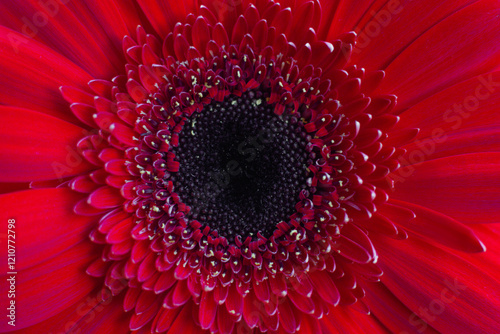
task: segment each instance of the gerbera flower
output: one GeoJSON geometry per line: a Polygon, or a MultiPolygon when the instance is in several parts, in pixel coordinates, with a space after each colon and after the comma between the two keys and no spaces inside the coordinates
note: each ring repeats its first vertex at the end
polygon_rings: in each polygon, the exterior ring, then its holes
{"type": "Polygon", "coordinates": [[[2,280],[2,293],[8,292],[1,330],[29,333],[355,333],[494,333],[499,331],[498,226],[500,203],[498,103],[500,97],[498,1],[306,1],[234,0],[204,1],[118,0],[109,2],[51,0],[1,3],[0,52],[1,183],[2,236],[15,235],[15,246],[2,280]]]}

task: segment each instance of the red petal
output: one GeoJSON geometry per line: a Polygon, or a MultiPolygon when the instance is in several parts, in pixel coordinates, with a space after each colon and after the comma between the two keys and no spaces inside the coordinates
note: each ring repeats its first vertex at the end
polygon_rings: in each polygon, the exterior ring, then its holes
{"type": "Polygon", "coordinates": [[[83,1],[73,1],[69,4],[64,5],[60,2],[42,2],[31,0],[20,4],[16,2],[2,3],[2,12],[13,13],[4,24],[26,34],[30,37],[42,42],[65,56],[85,69],[95,77],[110,78],[124,65],[124,58],[120,50],[121,39],[127,32],[119,14],[114,4],[88,4],[83,1]],[[85,39],[86,43],[81,43],[81,39],[85,39]]]}
{"type": "MultiPolygon", "coordinates": [[[[51,259],[28,269],[18,271],[16,278],[16,328],[19,329],[36,324],[53,316],[69,307],[91,292],[96,284],[95,279],[85,273],[85,269],[95,256],[95,245],[89,241],[81,243],[51,259]]],[[[7,284],[7,278],[4,274],[1,279],[0,288],[4,291],[8,291],[7,284]]],[[[0,330],[6,330],[7,322],[1,322],[0,330]]]]}
{"type": "Polygon", "coordinates": [[[471,333],[478,331],[486,333],[495,333],[500,326],[500,321],[497,315],[497,311],[500,306],[500,283],[466,261],[418,238],[410,235],[408,240],[402,241],[394,240],[373,235],[372,239],[380,255],[381,260],[379,264],[384,272],[382,281],[396,297],[414,312],[430,323],[434,328],[440,332],[471,333]]]}
{"type": "Polygon", "coordinates": [[[76,216],[73,212],[73,206],[83,196],[66,188],[46,189],[28,190],[0,196],[0,215],[3,222],[7,224],[8,219],[15,219],[16,232],[16,243],[20,245],[17,249],[16,256],[18,270],[30,267],[36,264],[54,257],[73,246],[87,240],[88,234],[95,223],[95,219],[90,217],[76,216]]]}
{"type": "Polygon", "coordinates": [[[156,299],[161,298],[161,296],[159,296],[150,291],[142,290],[136,302],[135,313],[140,314],[150,310],[150,308],[156,304],[157,304],[156,299]]]}
{"type": "Polygon", "coordinates": [[[133,130],[127,126],[117,123],[115,123],[110,125],[109,130],[112,132],[113,136],[121,142],[129,146],[134,146],[136,143],[134,139],[135,134],[133,130]]]}
{"type": "Polygon", "coordinates": [[[108,161],[105,165],[105,169],[110,173],[115,175],[124,176],[130,176],[130,174],[127,169],[126,166],[126,160],[122,159],[113,159],[115,160],[108,161]]]}
{"type": "Polygon", "coordinates": [[[142,262],[139,266],[139,268],[137,272],[137,278],[139,282],[143,282],[150,278],[151,277],[156,273],[155,263],[156,257],[157,257],[155,253],[150,252],[148,255],[142,262]]]}
{"type": "Polygon", "coordinates": [[[287,285],[283,275],[278,275],[273,278],[270,278],[270,283],[271,291],[275,294],[282,297],[286,296],[287,292],[287,285]]]}
{"type": "Polygon", "coordinates": [[[302,295],[298,293],[293,290],[288,291],[288,296],[297,309],[307,314],[311,314],[314,313],[315,307],[315,305],[312,299],[312,298],[302,296],[302,295]]]}
{"type": "Polygon", "coordinates": [[[210,39],[210,32],[207,23],[206,19],[202,18],[203,17],[198,17],[195,22],[193,26],[192,33],[193,45],[198,50],[203,53],[205,51],[207,43],[210,39]]]}
{"type": "Polygon", "coordinates": [[[100,219],[98,230],[103,233],[108,233],[110,229],[123,220],[129,218],[130,214],[123,211],[119,208],[112,211],[105,215],[100,219]]]}
{"type": "Polygon", "coordinates": [[[416,314],[410,310],[381,283],[370,283],[362,286],[368,291],[366,297],[363,301],[367,303],[370,309],[370,312],[376,317],[392,332],[397,333],[403,330],[407,331],[409,333],[416,331],[420,333],[435,334],[439,334],[435,330],[416,314]]]}
{"type": "Polygon", "coordinates": [[[171,287],[177,282],[173,274],[173,271],[166,271],[168,272],[163,272],[160,277],[156,283],[154,287],[154,291],[158,294],[168,290],[171,287]]]}
{"type": "Polygon", "coordinates": [[[214,289],[214,297],[215,301],[219,304],[223,304],[227,298],[229,290],[229,289],[227,286],[217,285],[216,286],[214,289]]]}
{"type": "Polygon", "coordinates": [[[126,313],[134,309],[138,298],[141,293],[142,289],[140,288],[134,288],[130,287],[127,291],[124,300],[123,307],[126,313]]]}
{"type": "MultiPolygon", "coordinates": [[[[67,104],[59,93],[59,85],[70,85],[84,87],[91,77],[80,68],[55,52],[33,40],[0,26],[0,47],[3,51],[0,55],[0,63],[9,65],[3,67],[0,79],[0,96],[3,104],[32,109],[75,123],[79,123],[70,112],[67,104]]],[[[17,18],[27,18],[25,13],[21,13],[17,18]]],[[[15,6],[17,2],[13,2],[6,6],[15,6]]],[[[12,13],[11,10],[1,10],[6,13],[12,13]]],[[[6,2],[2,2],[0,6],[5,6],[6,2]]],[[[4,14],[3,19],[9,16],[4,14]]],[[[23,26],[22,22],[19,27],[23,26]]]]}
{"type": "Polygon", "coordinates": [[[373,259],[368,250],[356,242],[350,239],[345,236],[341,235],[338,241],[338,248],[341,255],[346,258],[352,261],[359,263],[367,263],[373,260],[373,259]]]}
{"type": "Polygon", "coordinates": [[[267,281],[267,280],[260,282],[254,279],[253,284],[254,292],[259,301],[266,303],[269,302],[270,296],[270,292],[269,285],[267,281]]]}
{"type": "MultiPolygon", "coordinates": [[[[196,334],[200,334],[200,327],[193,320],[193,306],[190,304],[187,305],[176,309],[175,308],[171,315],[173,320],[169,319],[168,322],[172,323],[170,328],[169,333],[196,334]],[[177,313],[177,309],[181,309],[179,313],[177,313]]],[[[166,316],[164,321],[167,322],[166,316]]]]}
{"type": "Polygon", "coordinates": [[[396,184],[396,191],[391,196],[396,199],[420,205],[445,214],[459,221],[469,223],[487,223],[500,221],[500,174],[498,173],[500,165],[500,153],[477,153],[450,157],[433,160],[405,168],[405,172],[410,175],[396,184]]]}
{"type": "Polygon", "coordinates": [[[18,333],[28,334],[35,333],[85,333],[94,334],[102,333],[101,331],[109,332],[126,333],[129,329],[129,315],[124,312],[122,304],[119,298],[102,301],[100,297],[102,289],[97,292],[83,297],[65,310],[50,318],[42,322],[24,329],[15,331],[18,333]]]}
{"type": "Polygon", "coordinates": [[[374,0],[359,0],[355,2],[345,1],[336,2],[328,0],[320,0],[323,11],[323,18],[320,29],[318,32],[325,36],[326,40],[330,40],[338,37],[339,34],[345,32],[355,29],[357,23],[363,15],[374,2],[374,0]]]}
{"type": "Polygon", "coordinates": [[[121,221],[112,227],[106,236],[106,242],[113,244],[117,244],[131,239],[130,232],[134,226],[132,217],[130,217],[121,221]]]}
{"type": "Polygon", "coordinates": [[[183,263],[178,265],[175,270],[175,275],[176,279],[181,280],[188,278],[190,276],[194,269],[189,266],[187,261],[183,263]]]}
{"type": "Polygon", "coordinates": [[[283,302],[278,305],[279,313],[280,324],[283,329],[288,333],[294,333],[297,329],[300,322],[295,317],[295,315],[293,311],[293,307],[288,300],[283,300],[283,302]]]}
{"type": "Polygon", "coordinates": [[[173,306],[177,307],[185,304],[191,297],[191,295],[187,286],[186,280],[182,281],[178,281],[173,291],[172,300],[173,306]]]}
{"type": "Polygon", "coordinates": [[[124,201],[123,197],[121,197],[120,191],[111,187],[105,186],[96,190],[89,195],[87,202],[94,207],[99,209],[103,209],[112,208],[121,205],[124,201]]]}
{"type": "Polygon", "coordinates": [[[340,299],[340,295],[338,290],[333,280],[328,272],[322,271],[316,271],[310,275],[310,278],[313,283],[315,290],[321,298],[330,304],[335,306],[339,303],[340,299]]]}
{"type": "Polygon", "coordinates": [[[435,129],[442,128],[447,133],[453,130],[459,130],[465,128],[473,128],[488,125],[497,124],[496,119],[491,117],[491,113],[495,111],[499,102],[500,96],[497,92],[500,80],[500,72],[497,71],[476,76],[439,92],[420,102],[404,112],[402,117],[396,127],[396,129],[403,129],[413,127],[417,127],[421,128],[421,132],[418,137],[426,137],[437,136],[435,129]],[[437,113],[431,110],[440,110],[443,112],[437,113]]]}
{"type": "Polygon", "coordinates": [[[398,224],[407,230],[418,234],[448,247],[467,252],[484,252],[485,248],[481,241],[477,238],[472,229],[453,219],[447,216],[434,211],[430,209],[425,208],[409,203],[392,200],[393,203],[411,209],[416,215],[416,219],[406,222],[398,222],[398,224]]]}
{"type": "Polygon", "coordinates": [[[185,22],[186,16],[190,13],[196,13],[198,9],[197,2],[191,0],[187,0],[180,2],[150,1],[146,0],[138,0],[137,3],[139,4],[147,18],[144,22],[149,22],[160,36],[164,37],[168,34],[177,22],[185,22]]]}
{"type": "Polygon", "coordinates": [[[500,13],[500,8],[495,0],[477,2],[455,13],[423,34],[399,55],[386,69],[386,77],[377,91],[384,92],[390,92],[398,97],[397,109],[402,110],[412,105],[416,102],[435,93],[440,90],[470,77],[493,70],[498,66],[498,57],[500,57],[500,44],[496,18],[500,13]]]}
{"type": "Polygon", "coordinates": [[[152,328],[155,329],[156,327],[156,332],[161,333],[168,330],[172,325],[176,319],[182,309],[183,308],[177,308],[171,309],[161,308],[158,314],[153,322],[152,328]]]}
{"type": "Polygon", "coordinates": [[[201,327],[204,329],[209,329],[215,321],[217,312],[217,305],[213,297],[212,292],[205,292],[205,290],[202,294],[199,311],[199,316],[201,327]]]}
{"type": "Polygon", "coordinates": [[[358,40],[353,52],[352,62],[373,69],[383,68],[422,34],[462,8],[474,2],[470,0],[445,1],[437,3],[431,0],[422,0],[417,3],[412,2],[404,3],[397,1],[387,1],[382,7],[374,6],[364,13],[363,17],[357,24],[358,40]],[[418,11],[419,15],[415,15],[418,11]]]}
{"type": "Polygon", "coordinates": [[[243,298],[239,293],[234,286],[234,284],[232,284],[229,289],[229,292],[226,301],[226,307],[228,312],[233,315],[237,317],[238,317],[242,314],[243,308],[243,298]]]}
{"type": "Polygon", "coordinates": [[[130,328],[132,331],[140,329],[147,325],[157,314],[159,310],[158,304],[151,307],[145,312],[140,314],[134,313],[131,318],[130,321],[130,328]]]}
{"type": "MultiPolygon", "coordinates": [[[[384,334],[389,333],[387,329],[375,316],[363,314],[346,307],[337,307],[334,312],[331,313],[319,320],[320,325],[323,333],[369,333],[384,334]]],[[[392,312],[389,316],[393,316],[392,312]]],[[[395,333],[400,333],[399,330],[395,333]]]]}
{"type": "Polygon", "coordinates": [[[78,214],[79,215],[90,216],[94,216],[99,215],[105,213],[105,210],[99,209],[97,209],[87,203],[87,198],[84,198],[75,204],[74,209],[74,213],[78,214]]]}
{"type": "Polygon", "coordinates": [[[94,183],[88,175],[83,175],[77,177],[71,181],[70,181],[69,185],[71,189],[81,193],[90,193],[95,190],[99,187],[98,185],[94,183]]]}
{"type": "Polygon", "coordinates": [[[487,251],[479,254],[466,254],[462,253],[458,254],[460,256],[482,270],[487,273],[492,277],[498,277],[498,269],[500,266],[500,243],[497,242],[500,240],[500,224],[472,224],[475,233],[484,244],[487,251]]]}
{"type": "Polygon", "coordinates": [[[93,106],[77,102],[79,103],[73,103],[69,106],[73,114],[81,121],[87,125],[91,126],[92,127],[96,127],[96,124],[93,117],[96,112],[97,112],[95,108],[93,106]]]}
{"type": "Polygon", "coordinates": [[[221,23],[217,23],[213,29],[212,37],[215,42],[220,46],[229,45],[229,39],[226,30],[222,24],[221,23]]]}
{"type": "Polygon", "coordinates": [[[216,2],[208,1],[204,3],[217,17],[220,22],[225,26],[228,31],[232,31],[236,21],[239,15],[243,14],[243,1],[239,0],[220,0],[220,2],[216,2]]]}
{"type": "Polygon", "coordinates": [[[0,181],[21,182],[40,180],[60,179],[90,170],[92,166],[76,151],[76,144],[83,136],[83,129],[54,117],[33,111],[11,107],[0,107],[0,141],[4,143],[0,149],[0,159],[2,163],[0,167],[0,181]]]}
{"type": "Polygon", "coordinates": [[[233,333],[233,329],[235,325],[235,323],[232,319],[232,317],[224,307],[220,307],[219,309],[218,307],[217,317],[217,321],[218,329],[220,334],[229,334],[233,333]]]}

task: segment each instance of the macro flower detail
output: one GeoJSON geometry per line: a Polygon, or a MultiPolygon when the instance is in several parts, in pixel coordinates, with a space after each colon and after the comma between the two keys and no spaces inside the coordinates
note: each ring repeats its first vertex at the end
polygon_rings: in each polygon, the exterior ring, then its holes
{"type": "Polygon", "coordinates": [[[288,41],[284,18],[294,14],[277,4],[271,14],[250,4],[238,18],[231,34],[205,6],[206,16],[190,16],[161,42],[138,26],[136,39],[126,36],[123,43],[128,60],[126,77],[116,77],[111,81],[90,81],[90,87],[99,95],[93,108],[80,109],[87,102],[69,98],[76,116],[91,126],[99,126],[100,132],[81,139],[78,146],[87,160],[100,168],[89,175],[76,177],[69,184],[73,190],[91,194],[75,208],[78,213],[87,214],[86,206],[105,214],[92,234],[92,241],[106,245],[102,256],[88,268],[89,275],[106,277],[105,284],[115,296],[125,288],[125,311],[134,311],[130,325],[132,331],[147,327],[156,332],[168,330],[165,321],[185,308],[199,314],[194,320],[210,332],[232,333],[236,325],[268,331],[297,332],[306,317],[321,318],[330,306],[354,304],[365,292],[355,283],[364,276],[375,281],[382,272],[374,265],[377,255],[367,235],[353,221],[361,225],[376,212],[376,203],[385,203],[390,183],[384,178],[399,165],[393,156],[395,148],[381,144],[399,117],[386,114],[394,107],[395,96],[369,96],[383,76],[381,71],[368,74],[355,66],[345,67],[356,35],[350,32],[332,43],[318,40],[311,26],[294,26],[294,41],[288,41]],[[121,280],[129,281],[127,289],[121,280]]]}
{"type": "MultiPolygon", "coordinates": [[[[432,15],[436,25],[400,36],[395,32],[419,5],[392,0],[384,4],[314,1],[166,1],[116,1],[108,5],[91,1],[39,4],[52,19],[39,27],[36,14],[17,32],[1,27],[1,42],[12,47],[0,60],[20,64],[17,55],[32,68],[37,68],[34,81],[42,88],[31,101],[23,91],[13,91],[5,82],[16,75],[31,76],[17,64],[3,79],[2,133],[19,141],[2,149],[2,166],[5,203],[22,202],[29,210],[4,205],[5,216],[27,226],[37,219],[43,222],[19,241],[27,247],[20,253],[19,321],[24,332],[251,333],[452,333],[461,330],[472,333],[493,333],[500,325],[495,315],[498,310],[496,226],[499,217],[497,125],[488,126],[498,101],[498,47],[481,43],[482,53],[469,61],[457,55],[456,69],[444,60],[459,51],[435,47],[437,71],[430,68],[425,38],[443,39],[442,35],[470,16],[469,26],[484,24],[484,39],[494,36],[494,28],[483,19],[500,10],[493,0],[464,5],[441,4],[432,15]],[[83,46],[65,30],[80,21],[94,22],[81,33],[91,41],[83,46]],[[47,280],[47,293],[27,288],[32,276],[47,280]],[[44,311],[36,300],[37,296],[56,306],[44,311]],[[448,109],[463,94],[462,109],[448,109]],[[37,314],[25,319],[28,306],[37,314]],[[402,39],[388,39],[383,29],[402,39]],[[466,141],[469,137],[483,147],[475,147],[466,141]],[[62,26],[42,28],[59,20],[62,26]],[[59,31],[60,39],[51,37],[50,31],[59,31]],[[41,140],[44,130],[54,137],[41,140]],[[80,12],[81,18],[61,15],[80,12]]],[[[2,24],[15,30],[17,20],[7,17],[2,24]]]]}

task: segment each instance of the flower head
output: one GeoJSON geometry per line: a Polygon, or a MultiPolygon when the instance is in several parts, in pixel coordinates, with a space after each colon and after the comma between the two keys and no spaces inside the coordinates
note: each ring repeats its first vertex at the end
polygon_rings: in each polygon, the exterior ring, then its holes
{"type": "MultiPolygon", "coordinates": [[[[496,74],[482,75],[498,66],[498,47],[484,47],[485,56],[456,60],[469,75],[433,73],[422,58],[411,59],[428,38],[435,38],[468,15],[490,35],[493,28],[478,19],[500,9],[491,2],[470,5],[460,11],[452,5],[438,7],[443,22],[412,42],[412,33],[401,37],[401,46],[388,38],[401,23],[403,5],[392,0],[379,9],[368,6],[373,17],[361,16],[356,29],[348,16],[352,3],[333,4],[317,1],[276,2],[264,1],[223,1],[218,3],[117,1],[109,10],[122,16],[115,22],[103,4],[90,2],[91,22],[105,21],[110,27],[103,31],[94,25],[81,31],[95,42],[83,47],[59,28],[50,26],[61,38],[32,35],[61,54],[6,28],[3,33],[26,61],[38,53],[57,74],[43,71],[35,78],[48,77],[45,89],[53,94],[55,83],[67,104],[52,110],[50,93],[35,92],[39,102],[21,101],[22,95],[6,98],[7,104],[27,108],[2,107],[5,122],[20,125],[6,134],[20,136],[25,152],[7,147],[3,153],[23,158],[28,153],[36,155],[30,172],[15,171],[9,163],[5,170],[15,192],[4,196],[7,201],[28,201],[34,196],[48,196],[37,204],[31,220],[55,207],[55,227],[71,216],[72,226],[63,228],[56,246],[24,239],[45,257],[55,248],[70,265],[59,277],[85,286],[55,310],[21,323],[32,330],[51,329],[98,331],[104,320],[116,330],[146,333],[177,333],[183,331],[219,333],[268,333],[444,331],[474,298],[482,297],[475,313],[484,318],[481,330],[489,331],[500,326],[492,317],[498,302],[482,294],[484,288],[471,284],[483,267],[469,254],[486,250],[473,229],[457,221],[463,213],[465,223],[492,222],[499,201],[480,196],[478,203],[461,211],[453,204],[440,208],[454,199],[440,199],[431,193],[432,184],[451,172],[447,190],[459,184],[476,193],[476,183],[493,193],[498,192],[485,183],[498,165],[498,153],[479,153],[463,144],[469,134],[487,147],[484,152],[499,151],[488,139],[495,129],[480,130],[488,116],[475,115],[463,134],[452,125],[447,142],[443,125],[472,116],[461,109],[442,110],[437,103],[475,85],[476,100],[463,100],[464,108],[484,100],[495,101],[496,74]],[[25,134],[43,128],[67,146],[43,141],[39,149],[25,134]],[[64,323],[73,307],[78,311],[77,321],[64,323]],[[73,43],[69,52],[61,43],[65,37],[73,43]],[[440,257],[452,264],[437,270],[440,257]],[[89,294],[96,296],[95,303],[79,300],[89,294]],[[82,50],[85,62],[77,61],[74,51],[82,50]],[[460,163],[461,168],[448,168],[450,163],[460,163]],[[477,171],[468,176],[463,167],[477,171]],[[91,243],[81,238],[89,232],[91,243]],[[18,114],[31,117],[27,123],[18,114]],[[97,295],[90,289],[101,286],[97,295]],[[79,260],[71,266],[74,254],[79,260]]],[[[66,6],[53,3],[54,25],[61,10],[85,16],[84,2],[66,6]]],[[[53,270],[54,264],[21,256],[23,269],[53,270]]],[[[446,70],[443,59],[454,50],[438,53],[434,66],[446,70]]],[[[498,290],[494,279],[485,274],[483,285],[498,290]]],[[[476,328],[472,320],[461,321],[466,328],[476,328]]],[[[478,226],[477,234],[489,228],[478,226]]],[[[54,274],[48,282],[59,282],[54,274]]]]}

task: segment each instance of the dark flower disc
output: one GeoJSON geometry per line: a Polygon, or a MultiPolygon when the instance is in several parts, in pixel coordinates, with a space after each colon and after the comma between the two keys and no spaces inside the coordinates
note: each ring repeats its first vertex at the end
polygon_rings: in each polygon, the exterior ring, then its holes
{"type": "Polygon", "coordinates": [[[266,103],[267,96],[260,91],[251,91],[238,96],[229,96],[221,102],[213,102],[203,108],[199,114],[195,113],[186,119],[183,129],[179,134],[179,145],[174,151],[177,160],[180,164],[179,171],[171,177],[182,201],[191,208],[187,217],[208,226],[226,239],[233,240],[239,234],[243,239],[247,236],[257,237],[257,232],[266,237],[270,237],[276,228],[277,223],[288,220],[299,200],[299,194],[302,189],[306,189],[309,153],[306,148],[307,140],[307,133],[297,117],[276,116],[272,106],[266,103]]]}

